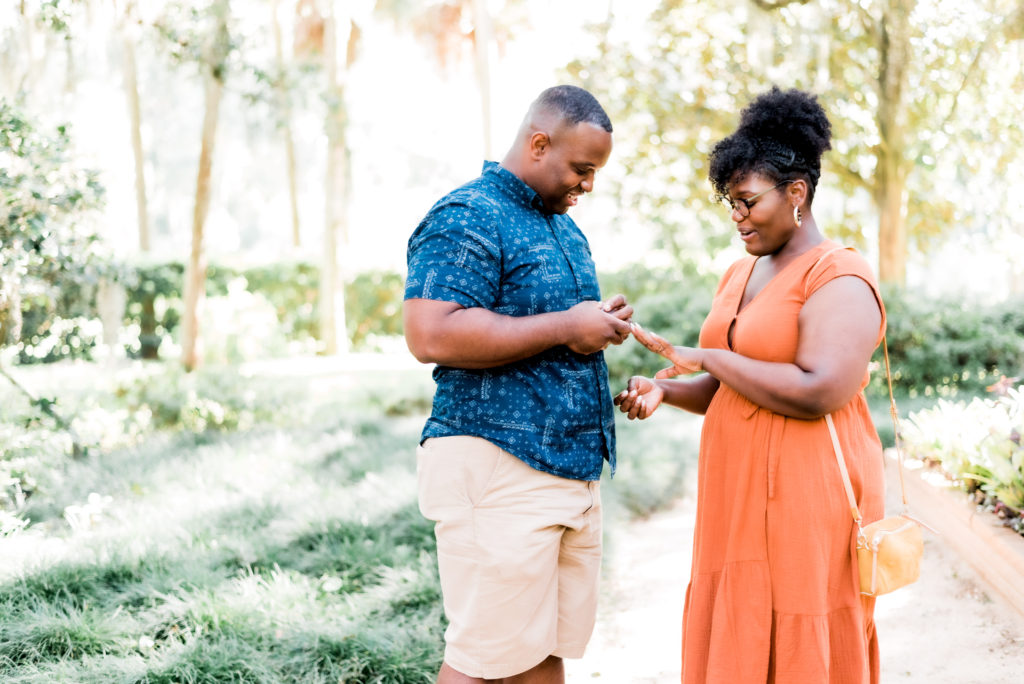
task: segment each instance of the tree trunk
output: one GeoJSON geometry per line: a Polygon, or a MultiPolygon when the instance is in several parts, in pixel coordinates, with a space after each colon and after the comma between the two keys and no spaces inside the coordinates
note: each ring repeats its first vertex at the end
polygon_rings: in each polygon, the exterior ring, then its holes
{"type": "Polygon", "coordinates": [[[347,211],[349,191],[347,133],[347,117],[344,86],[340,72],[346,67],[338,62],[348,51],[338,50],[341,38],[351,36],[351,22],[347,14],[339,9],[342,3],[331,0],[324,25],[324,54],[327,89],[325,126],[327,137],[327,164],[325,176],[325,220],[323,264],[320,281],[320,330],[323,354],[330,355],[348,352],[348,341],[346,330],[344,293],[344,273],[339,260],[339,246],[344,246],[347,229],[347,211]]]}
{"type": "Polygon", "coordinates": [[[157,332],[157,325],[155,301],[157,295],[151,291],[145,291],[142,297],[140,323],[140,358],[147,360],[159,360],[159,347],[163,338],[157,332]]]}
{"type": "MultiPolygon", "coordinates": [[[[285,149],[287,181],[288,185],[291,215],[292,237],[292,246],[298,249],[301,245],[301,237],[297,185],[297,171],[296,166],[294,138],[291,125],[291,109],[284,83],[278,83],[275,88],[278,104],[278,111],[281,118],[282,136],[285,149]]],[[[272,27],[276,60],[279,74],[283,79],[284,65],[283,43],[279,12],[280,0],[272,0],[272,27]]]]}
{"type": "Polygon", "coordinates": [[[217,29],[211,39],[207,59],[202,66],[205,84],[205,108],[192,228],[192,244],[185,275],[184,306],[182,321],[182,363],[187,371],[194,370],[198,366],[199,310],[205,289],[206,265],[203,244],[205,223],[208,213],[211,196],[211,183],[216,134],[229,39],[227,27],[228,4],[225,0],[215,8],[218,21],[217,29]]]}
{"type": "Polygon", "coordinates": [[[879,216],[879,279],[883,283],[901,286],[905,286],[907,242],[905,215],[905,175],[900,167],[900,160],[887,156],[878,159],[879,170],[876,175],[877,183],[875,201],[879,216]]]}
{"type": "Polygon", "coordinates": [[[879,278],[882,283],[904,286],[906,277],[907,239],[905,221],[906,203],[905,188],[909,165],[906,158],[905,95],[911,50],[909,18],[916,0],[889,0],[879,23],[879,102],[877,117],[880,141],[876,149],[876,166],[874,199],[879,218],[878,240],[879,258],[879,278]]]}
{"type": "Polygon", "coordinates": [[[487,0],[473,0],[474,28],[475,69],[481,103],[483,146],[483,157],[491,160],[492,150],[490,74],[489,59],[490,46],[492,41],[492,32],[491,19],[487,6],[487,0]]]}
{"type": "Polygon", "coordinates": [[[147,197],[144,166],[145,162],[141,133],[141,117],[135,53],[136,47],[131,25],[133,7],[129,6],[125,12],[122,34],[124,85],[130,120],[130,131],[134,162],[136,199],[139,245],[141,251],[148,252],[150,248],[150,240],[147,197]]]}

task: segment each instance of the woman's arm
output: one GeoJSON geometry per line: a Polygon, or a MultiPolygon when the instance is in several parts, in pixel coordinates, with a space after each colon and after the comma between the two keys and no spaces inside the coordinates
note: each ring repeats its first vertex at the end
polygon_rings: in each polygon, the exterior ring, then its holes
{"type": "Polygon", "coordinates": [[[808,299],[800,312],[798,348],[794,364],[759,361],[724,349],[698,349],[679,347],[673,349],[673,368],[659,373],[659,377],[669,377],[701,368],[754,403],[780,414],[803,419],[816,418],[844,406],[858,391],[867,365],[876,346],[882,318],[878,303],[869,285],[857,276],[843,276],[826,283],[808,299]]]}
{"type": "Polygon", "coordinates": [[[720,384],[718,380],[707,373],[696,378],[684,380],[652,379],[634,375],[629,381],[626,389],[614,398],[614,402],[629,419],[647,419],[663,402],[703,416],[720,384]]]}

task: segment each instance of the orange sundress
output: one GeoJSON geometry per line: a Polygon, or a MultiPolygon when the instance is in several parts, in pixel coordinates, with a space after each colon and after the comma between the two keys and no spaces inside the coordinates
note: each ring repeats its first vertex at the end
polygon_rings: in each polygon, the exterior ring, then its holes
{"type": "MultiPolygon", "coordinates": [[[[825,419],[796,420],[757,406],[723,383],[710,403],[704,421],[700,446],[697,512],[691,576],[683,612],[682,683],[876,684],[879,680],[878,648],[873,619],[874,600],[859,595],[855,561],[855,531],[825,419]]],[[[732,265],[722,279],[700,334],[700,347],[729,349],[728,330],[733,327],[732,351],[758,360],[789,363],[796,358],[799,314],[804,302],[820,287],[837,276],[854,275],[868,282],[882,308],[880,293],[869,265],[860,255],[826,240],[793,260],[739,312],[739,305],[756,259],[748,256],[732,265]]],[[[869,377],[866,369],[860,392],[833,415],[860,510],[866,522],[882,518],[884,510],[883,453],[862,391],[869,377]]],[[[879,341],[885,328],[884,309],[879,341]]]]}

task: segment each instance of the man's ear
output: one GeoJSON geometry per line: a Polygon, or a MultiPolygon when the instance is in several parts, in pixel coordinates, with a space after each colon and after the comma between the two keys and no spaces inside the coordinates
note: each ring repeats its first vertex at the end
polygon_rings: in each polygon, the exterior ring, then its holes
{"type": "Polygon", "coordinates": [[[530,137],[529,142],[529,150],[531,159],[538,160],[545,154],[550,145],[550,138],[548,134],[542,131],[534,131],[530,137]]]}

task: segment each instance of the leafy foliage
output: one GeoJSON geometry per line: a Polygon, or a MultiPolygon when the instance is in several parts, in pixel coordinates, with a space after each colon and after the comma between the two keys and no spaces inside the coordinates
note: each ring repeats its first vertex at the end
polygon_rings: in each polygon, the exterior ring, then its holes
{"type": "Polygon", "coordinates": [[[876,201],[885,188],[878,164],[886,119],[895,107],[894,120],[907,139],[899,161],[907,166],[907,226],[914,244],[925,248],[931,238],[959,226],[981,231],[1012,229],[1011,216],[993,209],[1013,202],[1008,185],[998,182],[1014,162],[1016,152],[1024,142],[1024,128],[1015,114],[1024,77],[1018,49],[996,50],[998,43],[1019,40],[1021,12],[1015,0],[976,0],[966,4],[934,0],[829,0],[811,3],[759,3],[766,11],[745,0],[711,3],[694,0],[663,0],[651,15],[641,36],[616,34],[614,24],[594,27],[602,41],[599,53],[568,65],[569,75],[596,93],[615,123],[617,139],[630,141],[617,156],[626,169],[614,188],[627,225],[639,220],[658,227],[662,248],[680,262],[693,262],[706,271],[708,262],[726,243],[725,218],[710,200],[706,164],[711,146],[734,129],[743,105],[773,84],[817,92],[834,126],[834,148],[823,160],[822,188],[817,215],[827,232],[845,242],[863,246],[875,241],[876,201]],[[891,65],[897,37],[888,34],[890,16],[910,16],[907,62],[891,65]],[[908,69],[906,93],[887,92],[883,87],[887,66],[908,69]]]}
{"type": "Polygon", "coordinates": [[[0,345],[20,337],[22,300],[36,298],[57,299],[61,290],[95,282],[103,267],[95,234],[85,219],[91,211],[101,205],[103,189],[94,173],[79,168],[71,159],[69,129],[62,125],[51,132],[38,130],[36,125],[13,104],[0,100],[0,283],[0,345]]]}
{"type": "MultiPolygon", "coordinates": [[[[205,326],[204,341],[210,361],[248,361],[261,356],[281,356],[294,350],[311,351],[319,334],[317,319],[319,268],[306,262],[281,262],[243,267],[211,263],[206,284],[207,312],[217,316],[217,327],[205,326]]],[[[78,358],[90,360],[102,335],[95,286],[90,282],[77,287],[73,281],[65,287],[39,292],[21,301],[23,323],[19,344],[19,362],[25,364],[78,358]]],[[[160,348],[173,343],[182,317],[184,265],[177,261],[144,263],[106,267],[106,277],[115,276],[128,292],[123,326],[131,335],[126,348],[130,358],[159,359],[160,348]]],[[[349,335],[355,349],[372,348],[378,340],[402,334],[401,306],[405,278],[396,272],[371,271],[358,274],[346,287],[349,335]]]]}
{"type": "Polygon", "coordinates": [[[944,472],[970,492],[975,492],[977,501],[990,507],[1020,533],[1024,534],[1024,445],[1024,386],[1007,389],[1005,395],[987,399],[977,398],[968,403],[940,400],[935,407],[912,414],[905,428],[904,442],[908,453],[930,462],[939,464],[944,472]]]}
{"type": "MultiPolygon", "coordinates": [[[[1019,297],[991,304],[965,307],[962,301],[952,298],[930,299],[891,289],[882,294],[887,307],[888,337],[894,384],[912,398],[919,395],[927,397],[953,397],[959,392],[976,393],[998,380],[1001,375],[1014,376],[1024,372],[1024,302],[1019,297]]],[[[884,367],[873,374],[873,391],[884,394],[884,367]]],[[[884,363],[880,349],[874,357],[879,366],[884,363]]]]}

